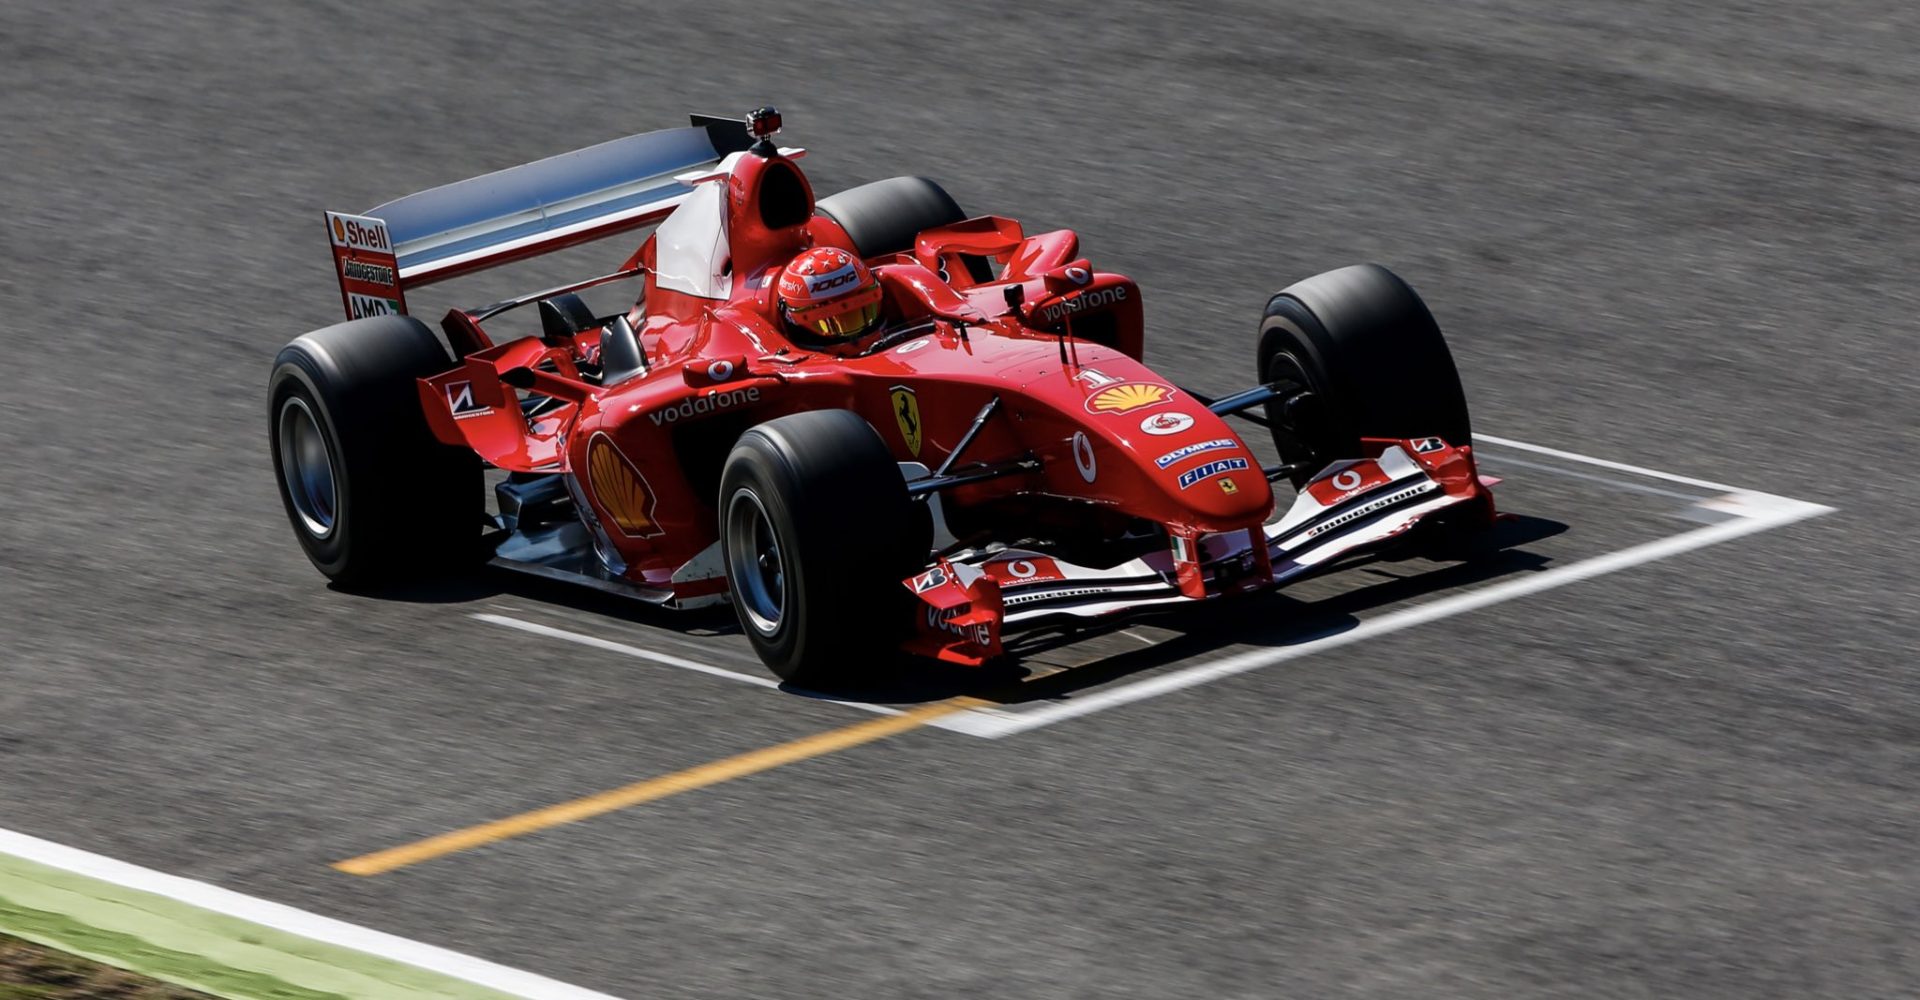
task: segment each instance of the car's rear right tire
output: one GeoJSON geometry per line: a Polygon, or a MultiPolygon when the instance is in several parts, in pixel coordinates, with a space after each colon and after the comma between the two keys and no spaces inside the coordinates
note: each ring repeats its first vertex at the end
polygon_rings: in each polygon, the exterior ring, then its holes
{"type": "Polygon", "coordinates": [[[841,226],[863,258],[869,259],[911,251],[920,232],[964,220],[967,216],[954,199],[937,183],[922,176],[898,176],[862,185],[819,199],[815,209],[841,226]]]}
{"type": "Polygon", "coordinates": [[[734,446],[722,471],[719,501],[721,546],[733,604],[742,630],[762,660],[782,680],[813,686],[831,686],[859,675],[863,669],[891,655],[910,628],[911,595],[901,581],[925,566],[930,546],[929,528],[907,493],[899,467],[879,435],[860,415],[848,410],[816,410],[777,418],[749,429],[734,446]]]}
{"type": "Polygon", "coordinates": [[[1454,446],[1471,444],[1471,423],[1456,367],[1439,327],[1419,295],[1392,271],[1372,263],[1329,271],[1289,286],[1269,300],[1260,328],[1257,356],[1261,381],[1281,387],[1282,393],[1265,408],[1282,461],[1301,465],[1292,478],[1297,488],[1333,461],[1361,456],[1360,439],[1439,437],[1454,446]]]}

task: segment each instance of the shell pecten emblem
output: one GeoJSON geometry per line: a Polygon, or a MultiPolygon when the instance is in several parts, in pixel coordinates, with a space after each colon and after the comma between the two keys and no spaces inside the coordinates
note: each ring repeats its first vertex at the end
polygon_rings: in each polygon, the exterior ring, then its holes
{"type": "Polygon", "coordinates": [[[663,533],[653,518],[656,500],[641,475],[605,434],[595,434],[588,446],[587,464],[588,478],[595,498],[621,532],[629,536],[648,537],[663,533]]]}
{"type": "Polygon", "coordinates": [[[1123,413],[1164,402],[1172,398],[1173,390],[1165,385],[1146,382],[1126,382],[1104,388],[1092,395],[1086,402],[1086,409],[1091,413],[1123,413]]]}

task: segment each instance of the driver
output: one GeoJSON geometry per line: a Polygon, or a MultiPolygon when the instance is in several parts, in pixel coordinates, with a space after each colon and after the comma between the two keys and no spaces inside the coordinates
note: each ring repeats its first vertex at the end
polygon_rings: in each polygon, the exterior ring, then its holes
{"type": "Polygon", "coordinates": [[[851,252],[835,247],[816,247],[799,254],[782,270],[777,283],[780,313],[791,331],[803,334],[807,339],[843,342],[855,340],[880,328],[882,290],[873,272],[851,252]]]}

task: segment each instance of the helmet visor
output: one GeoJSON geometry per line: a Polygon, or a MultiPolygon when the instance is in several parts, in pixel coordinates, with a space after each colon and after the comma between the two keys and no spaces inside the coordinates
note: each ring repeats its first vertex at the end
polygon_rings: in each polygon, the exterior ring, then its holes
{"type": "Polygon", "coordinates": [[[814,331],[825,337],[839,339],[855,337],[867,332],[874,324],[878,316],[880,304],[877,300],[863,306],[842,311],[832,315],[816,315],[811,322],[814,331]]]}

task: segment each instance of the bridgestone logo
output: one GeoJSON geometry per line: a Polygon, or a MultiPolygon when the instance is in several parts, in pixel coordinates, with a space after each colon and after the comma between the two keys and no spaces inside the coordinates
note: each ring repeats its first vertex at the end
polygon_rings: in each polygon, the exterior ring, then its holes
{"type": "Polygon", "coordinates": [[[390,287],[394,282],[394,272],[392,268],[381,265],[371,264],[349,259],[342,263],[342,277],[390,287]]]}
{"type": "Polygon", "coordinates": [[[656,426],[663,425],[711,413],[757,402],[760,398],[760,389],[756,387],[725,391],[711,390],[702,395],[681,400],[678,404],[650,413],[649,417],[656,426]]]}
{"type": "Polygon", "coordinates": [[[1043,319],[1050,324],[1067,316],[1107,307],[1126,300],[1128,296],[1128,290],[1124,285],[1086,292],[1042,309],[1043,319]]]}
{"type": "Polygon", "coordinates": [[[1409,488],[1362,505],[1309,529],[1303,533],[1303,538],[1311,538],[1407,499],[1438,488],[1437,484],[1429,480],[1409,488]]]}

